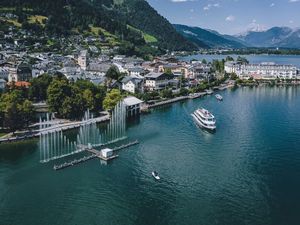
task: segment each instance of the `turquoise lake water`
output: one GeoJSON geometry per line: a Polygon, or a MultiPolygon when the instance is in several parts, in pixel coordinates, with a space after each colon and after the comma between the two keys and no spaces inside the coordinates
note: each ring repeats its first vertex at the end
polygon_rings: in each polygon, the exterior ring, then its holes
{"type": "MultiPolygon", "coordinates": [[[[38,140],[17,144],[0,146],[0,225],[30,225],[41,224],[45,225],[72,224],[123,224],[152,225],[181,224],[190,225],[199,224],[210,225],[215,224],[248,225],[300,225],[300,88],[292,87],[260,87],[258,88],[242,88],[221,92],[224,98],[224,102],[218,102],[212,95],[200,99],[187,101],[156,109],[150,114],[141,116],[139,120],[131,121],[127,128],[128,141],[138,139],[140,144],[120,152],[120,157],[106,166],[96,159],[61,171],[53,171],[54,162],[39,164],[38,140]],[[215,134],[208,133],[198,128],[194,123],[190,114],[200,106],[207,108],[217,117],[217,130],[215,134]],[[157,182],[150,175],[156,169],[161,177],[161,181],[157,182]]],[[[72,131],[67,134],[74,137],[77,131],[72,131]]],[[[77,155],[69,159],[81,157],[77,155]]]]}

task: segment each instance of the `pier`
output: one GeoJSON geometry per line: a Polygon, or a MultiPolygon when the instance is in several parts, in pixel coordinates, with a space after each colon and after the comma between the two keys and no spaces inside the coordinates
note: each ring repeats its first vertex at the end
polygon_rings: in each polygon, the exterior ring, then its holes
{"type": "Polygon", "coordinates": [[[54,165],[53,169],[56,170],[60,170],[77,165],[90,160],[93,159],[98,158],[105,161],[109,161],[114,159],[118,157],[117,152],[126,148],[139,144],[139,143],[137,140],[114,148],[112,150],[114,154],[112,156],[108,157],[104,157],[102,154],[101,149],[100,151],[92,148],[89,148],[89,146],[82,145],[78,145],[78,146],[82,151],[86,151],[93,154],[86,156],[85,156],[79,159],[75,159],[69,162],[65,162],[61,164],[57,165],[54,165]]]}

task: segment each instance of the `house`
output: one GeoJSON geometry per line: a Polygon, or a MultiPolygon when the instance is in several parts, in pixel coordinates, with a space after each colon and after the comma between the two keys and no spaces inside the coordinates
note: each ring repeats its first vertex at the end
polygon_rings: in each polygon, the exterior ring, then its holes
{"type": "Polygon", "coordinates": [[[151,91],[156,90],[160,90],[166,88],[170,83],[170,82],[174,77],[175,76],[171,74],[161,73],[151,72],[145,76],[145,87],[146,89],[151,91]]]}
{"type": "Polygon", "coordinates": [[[0,79],[0,91],[5,89],[6,85],[7,82],[3,79],[0,79]]]}
{"type": "Polygon", "coordinates": [[[99,76],[105,76],[107,72],[111,66],[111,64],[109,63],[102,63],[92,62],[94,63],[90,63],[87,68],[87,71],[95,73],[99,76]]]}
{"type": "Polygon", "coordinates": [[[133,93],[133,94],[139,92],[139,93],[143,93],[143,79],[136,77],[131,76],[127,76],[123,78],[122,83],[122,90],[124,90],[133,93]]]}
{"type": "Polygon", "coordinates": [[[126,113],[127,117],[136,116],[134,115],[139,115],[140,113],[141,103],[142,105],[143,101],[135,97],[131,96],[127,97],[123,100],[124,105],[125,103],[126,109],[126,113]]]}
{"type": "Polygon", "coordinates": [[[143,68],[139,67],[132,67],[134,68],[129,68],[128,70],[128,74],[131,76],[143,76],[147,73],[146,72],[143,68]]]}
{"type": "Polygon", "coordinates": [[[0,79],[4,79],[7,80],[9,75],[9,71],[8,68],[4,67],[0,67],[0,79]]]}
{"type": "Polygon", "coordinates": [[[14,66],[9,68],[9,72],[8,81],[11,82],[25,81],[29,81],[32,77],[32,70],[30,65],[23,63],[22,63],[15,67],[14,66]]]}
{"type": "Polygon", "coordinates": [[[189,76],[187,76],[191,79],[203,80],[207,80],[210,79],[211,73],[211,66],[210,66],[206,64],[200,63],[194,63],[189,69],[189,76]]]}
{"type": "Polygon", "coordinates": [[[184,66],[176,64],[167,64],[163,66],[163,68],[164,72],[168,71],[172,72],[175,77],[181,77],[188,78],[188,69],[184,66]]]}

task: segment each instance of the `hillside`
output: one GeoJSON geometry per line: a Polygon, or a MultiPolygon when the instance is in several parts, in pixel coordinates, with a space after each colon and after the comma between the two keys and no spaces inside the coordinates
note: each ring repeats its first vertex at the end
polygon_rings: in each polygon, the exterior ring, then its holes
{"type": "Polygon", "coordinates": [[[7,10],[17,15],[18,19],[14,22],[23,28],[28,29],[34,29],[35,32],[44,32],[51,35],[56,35],[60,36],[69,35],[77,31],[80,33],[90,30],[90,27],[99,27],[116,36],[121,40],[127,42],[126,47],[131,48],[138,46],[148,46],[148,48],[154,45],[161,49],[170,50],[197,50],[196,46],[177,33],[173,27],[166,19],[161,16],[144,0],[53,0],[49,1],[43,0],[2,0],[0,3],[0,8],[7,10]]]}
{"type": "Polygon", "coordinates": [[[236,38],[229,36],[222,35],[215,31],[206,30],[198,27],[192,27],[184,25],[174,24],[175,29],[181,34],[189,40],[194,43],[199,47],[204,48],[208,47],[211,48],[241,48],[246,47],[245,43],[244,43],[240,40],[236,38]]]}

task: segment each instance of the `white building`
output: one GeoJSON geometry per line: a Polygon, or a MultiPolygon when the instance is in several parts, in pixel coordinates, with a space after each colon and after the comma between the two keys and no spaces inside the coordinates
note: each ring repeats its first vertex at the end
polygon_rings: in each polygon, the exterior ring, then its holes
{"type": "Polygon", "coordinates": [[[151,72],[145,76],[145,87],[146,89],[151,91],[156,90],[160,90],[165,88],[170,84],[170,80],[173,79],[173,75],[166,74],[164,73],[159,73],[151,72]]]}
{"type": "Polygon", "coordinates": [[[101,152],[102,156],[106,158],[112,157],[113,155],[113,150],[109,148],[104,148],[106,149],[102,149],[101,152]]]}
{"type": "Polygon", "coordinates": [[[128,97],[123,100],[124,105],[125,103],[126,109],[126,113],[127,117],[138,115],[140,114],[140,111],[141,105],[143,102],[143,101],[135,97],[131,96],[128,97]]]}
{"type": "Polygon", "coordinates": [[[276,78],[285,79],[296,79],[297,77],[297,69],[295,66],[291,65],[281,65],[273,63],[248,64],[243,64],[232,62],[226,62],[225,65],[225,71],[228,73],[235,73],[242,79],[248,79],[252,77],[256,79],[278,79],[276,78]]]}
{"type": "Polygon", "coordinates": [[[123,78],[122,83],[122,90],[124,90],[133,93],[133,94],[137,92],[143,93],[143,79],[142,79],[135,77],[129,76],[127,76],[123,78]]]}

